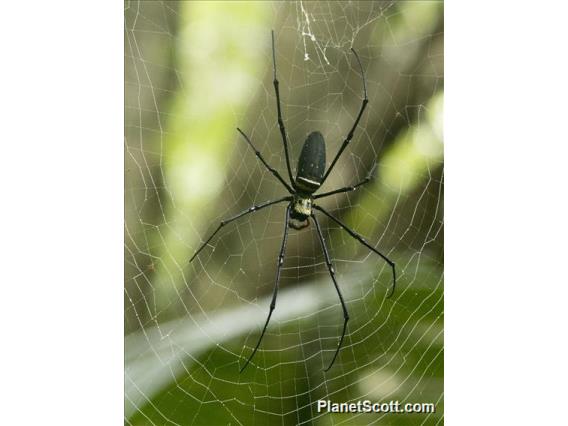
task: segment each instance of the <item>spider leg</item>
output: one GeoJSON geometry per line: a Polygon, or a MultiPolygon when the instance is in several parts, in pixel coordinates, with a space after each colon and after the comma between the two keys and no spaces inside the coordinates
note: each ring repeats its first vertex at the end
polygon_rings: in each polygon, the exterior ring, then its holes
{"type": "Polygon", "coordinates": [[[258,205],[252,206],[249,208],[228,219],[223,220],[216,229],[211,235],[199,248],[191,258],[189,262],[191,263],[194,259],[200,252],[211,240],[217,233],[222,227],[228,224],[241,217],[254,212],[262,209],[271,205],[279,203],[285,201],[290,201],[293,197],[288,196],[272,201],[268,201],[264,203],[258,205]]]}
{"type": "Polygon", "coordinates": [[[343,311],[344,319],[343,329],[342,334],[340,339],[335,353],[329,365],[324,371],[329,371],[335,361],[337,357],[343,342],[346,331],[347,323],[349,319],[349,315],[341,292],[335,277],[335,271],[330,259],[328,251],[325,242],[321,229],[320,225],[316,217],[312,211],[312,217],[316,226],[317,231],[325,258],[326,264],[335,287],[341,303],[343,311]]]}
{"type": "Polygon", "coordinates": [[[286,162],[289,178],[291,183],[294,188],[296,187],[292,174],[290,163],[287,138],[284,123],[282,118],[281,109],[280,95],[279,90],[279,82],[277,78],[276,68],[274,32],[273,29],[271,33],[272,37],[272,44],[273,66],[273,83],[275,91],[277,106],[278,123],[284,147],[286,162]]]}
{"type": "Polygon", "coordinates": [[[329,168],[323,178],[321,184],[322,186],[333,168],[346,147],[350,142],[353,137],[354,132],[367,105],[368,101],[366,83],[365,77],[362,65],[358,55],[352,47],[351,50],[354,54],[359,65],[362,77],[363,84],[364,96],[360,110],[356,119],[351,129],[332,162],[329,168]]]}
{"type": "Polygon", "coordinates": [[[253,150],[256,156],[271,173],[282,183],[291,194],[296,193],[292,189],[282,177],[278,172],[278,171],[271,167],[267,163],[264,159],[259,151],[255,147],[252,143],[247,135],[238,127],[237,130],[244,138],[248,144],[253,150]]]}
{"type": "Polygon", "coordinates": [[[324,198],[325,197],[340,193],[348,192],[357,190],[359,188],[358,187],[362,186],[371,181],[373,177],[373,173],[376,167],[376,163],[371,170],[371,171],[367,177],[363,180],[355,185],[351,186],[349,186],[324,193],[314,196],[314,199],[324,198]]]}
{"type": "Polygon", "coordinates": [[[242,373],[256,353],[259,347],[265,333],[275,307],[279,285],[280,278],[281,268],[284,262],[284,258],[289,228],[288,227],[289,221],[290,205],[287,206],[286,212],[284,228],[284,234],[280,252],[278,257],[277,264],[277,268],[275,282],[272,299],[269,312],[263,329],[259,339],[253,351],[242,368],[240,369],[240,373],[242,373]]]}
{"type": "Polygon", "coordinates": [[[390,298],[394,293],[396,285],[396,274],[395,263],[393,262],[387,257],[381,253],[372,246],[359,234],[352,230],[338,219],[333,216],[325,210],[320,206],[314,204],[313,207],[323,213],[345,230],[350,235],[362,244],[372,251],[377,254],[385,260],[392,268],[393,282],[392,290],[391,291],[387,298],[390,298]]]}

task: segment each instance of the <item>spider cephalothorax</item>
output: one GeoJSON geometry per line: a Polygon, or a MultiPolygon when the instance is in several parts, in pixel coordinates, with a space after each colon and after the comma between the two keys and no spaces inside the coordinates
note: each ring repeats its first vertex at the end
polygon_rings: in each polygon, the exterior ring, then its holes
{"type": "Polygon", "coordinates": [[[290,163],[287,137],[281,112],[279,85],[276,75],[276,63],[274,43],[274,32],[272,32],[273,74],[273,83],[275,89],[278,123],[283,143],[287,169],[290,185],[277,170],[269,166],[247,135],[238,128],[237,129],[262,163],[282,184],[290,194],[273,201],[268,201],[251,207],[228,219],[222,221],[208,239],[204,241],[192,257],[190,263],[211,240],[223,226],[243,216],[281,202],[288,202],[285,215],[283,240],[277,262],[275,285],[268,315],[263,329],[255,347],[240,371],[244,370],[258,350],[276,305],[281,270],[284,260],[289,227],[300,230],[310,225],[310,218],[314,221],[328,270],[341,303],[344,319],[342,334],[332,360],[325,371],[329,370],[337,357],[345,335],[349,316],[345,302],[338,284],[322,231],[314,210],[321,212],[350,235],[366,247],[384,259],[392,268],[393,286],[388,298],[394,294],[396,283],[396,271],[394,262],[377,250],[358,234],[319,205],[315,204],[314,200],[336,194],[353,191],[371,180],[372,172],[362,181],[354,185],[315,195],[314,194],[324,183],[344,150],[350,142],[368,101],[364,72],[359,58],[355,50],[351,49],[359,65],[363,83],[363,101],[355,122],[326,172],[326,154],[324,137],[318,130],[310,133],[304,143],[298,162],[296,180],[292,176],[292,171],[290,163]]]}
{"type": "Polygon", "coordinates": [[[305,228],[309,225],[308,219],[312,214],[312,210],[313,198],[309,195],[304,195],[296,194],[291,202],[290,218],[301,223],[290,222],[290,227],[294,228],[299,230],[305,228]]]}

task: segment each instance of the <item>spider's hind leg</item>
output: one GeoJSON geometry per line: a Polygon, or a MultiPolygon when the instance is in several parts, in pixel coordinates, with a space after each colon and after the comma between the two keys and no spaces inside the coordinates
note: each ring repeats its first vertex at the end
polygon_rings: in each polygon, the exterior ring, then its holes
{"type": "Polygon", "coordinates": [[[352,139],[355,131],[369,101],[367,94],[366,80],[361,62],[357,53],[352,47],[351,50],[355,56],[356,59],[359,66],[362,79],[363,87],[363,98],[361,107],[353,125],[351,129],[342,144],[336,155],[330,165],[321,182],[321,186],[324,183],[342,154],[346,147],[348,146],[352,139]]]}

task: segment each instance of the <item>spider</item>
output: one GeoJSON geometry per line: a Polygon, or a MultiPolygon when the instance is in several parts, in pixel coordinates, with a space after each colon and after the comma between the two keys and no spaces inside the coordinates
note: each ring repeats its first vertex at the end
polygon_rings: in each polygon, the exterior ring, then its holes
{"type": "Polygon", "coordinates": [[[349,317],[347,308],[336,278],[335,271],[324,239],[319,221],[316,216],[314,210],[322,213],[342,228],[353,238],[386,261],[392,269],[393,283],[388,299],[394,294],[396,283],[395,263],[372,246],[361,236],[320,206],[316,204],[315,200],[337,194],[353,191],[371,181],[374,167],[366,178],[357,184],[315,195],[317,191],[325,182],[345,149],[353,138],[353,134],[368,103],[366,83],[362,65],[356,50],[351,49],[358,63],[362,77],[364,98],[358,114],[352,127],[326,172],[326,158],[325,142],[322,134],[317,131],[310,133],[304,143],[298,162],[296,179],[292,178],[287,137],[281,111],[279,87],[276,71],[276,63],[274,31],[272,32],[273,83],[275,92],[278,124],[283,144],[290,184],[281,176],[279,172],[268,164],[246,134],[239,127],[237,129],[263,165],[269,171],[279,180],[290,194],[273,201],[268,201],[251,207],[227,219],[221,221],[216,230],[202,244],[191,258],[190,263],[224,226],[244,216],[278,203],[288,202],[285,213],[283,238],[277,261],[275,282],[268,315],[257,344],[240,371],[242,373],[254,356],[261,343],[276,305],[281,271],[284,260],[289,228],[300,230],[308,227],[310,217],[314,222],[325,259],[326,265],[342,306],[344,320],[342,333],[332,360],[324,371],[329,371],[337,358],[343,342],[349,317]]]}

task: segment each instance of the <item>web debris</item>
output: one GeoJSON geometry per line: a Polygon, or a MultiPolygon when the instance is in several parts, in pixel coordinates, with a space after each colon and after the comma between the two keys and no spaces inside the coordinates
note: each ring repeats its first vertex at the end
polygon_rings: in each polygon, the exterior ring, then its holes
{"type": "MultiPolygon", "coordinates": [[[[321,53],[327,65],[331,65],[326,55],[326,50],[317,39],[310,26],[310,17],[303,4],[303,0],[299,2],[302,14],[298,14],[298,27],[302,36],[302,38],[304,49],[304,61],[308,61],[310,59],[308,51],[307,52],[306,37],[308,37],[313,42],[315,46],[321,53]],[[302,22],[301,17],[303,16],[304,20],[302,22]]],[[[312,14],[312,19],[314,19],[312,14]]]]}

